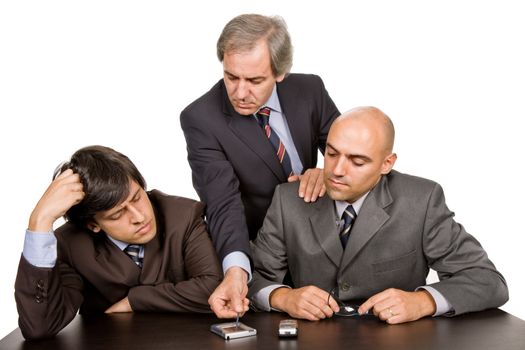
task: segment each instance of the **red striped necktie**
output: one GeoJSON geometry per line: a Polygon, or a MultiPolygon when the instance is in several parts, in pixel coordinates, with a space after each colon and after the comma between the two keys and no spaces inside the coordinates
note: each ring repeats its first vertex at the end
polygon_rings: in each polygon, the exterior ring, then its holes
{"type": "Polygon", "coordinates": [[[271,128],[269,124],[269,120],[271,109],[268,107],[263,107],[257,112],[256,116],[260,126],[261,126],[270,142],[276,151],[276,155],[284,170],[285,175],[288,177],[293,175],[293,171],[290,158],[286,150],[284,145],[277,134],[271,128]]]}

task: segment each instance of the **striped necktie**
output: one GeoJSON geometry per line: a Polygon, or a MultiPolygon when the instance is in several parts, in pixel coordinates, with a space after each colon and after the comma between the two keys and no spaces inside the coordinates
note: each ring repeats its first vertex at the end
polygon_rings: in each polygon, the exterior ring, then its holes
{"type": "Polygon", "coordinates": [[[143,258],[141,258],[139,254],[140,252],[140,245],[133,244],[129,244],[124,250],[124,251],[133,261],[136,265],[142,268],[143,262],[143,258]]]}
{"type": "Polygon", "coordinates": [[[351,228],[355,220],[356,216],[355,210],[353,209],[352,205],[348,205],[345,209],[342,216],[342,220],[344,220],[344,224],[342,229],[340,233],[340,239],[343,246],[343,250],[345,248],[349,238],[351,228]]]}
{"type": "Polygon", "coordinates": [[[263,107],[257,112],[256,116],[260,126],[261,126],[270,142],[276,151],[277,157],[283,168],[285,175],[288,177],[293,175],[293,171],[291,161],[283,143],[281,141],[278,135],[271,128],[269,124],[269,119],[271,111],[269,107],[263,107]]]}

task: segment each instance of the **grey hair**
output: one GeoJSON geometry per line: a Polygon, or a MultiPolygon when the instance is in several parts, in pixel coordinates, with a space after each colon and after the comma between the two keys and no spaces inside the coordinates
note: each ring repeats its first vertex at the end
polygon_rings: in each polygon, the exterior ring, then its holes
{"type": "Polygon", "coordinates": [[[270,53],[272,73],[276,76],[289,73],[293,63],[293,49],[290,36],[288,32],[286,24],[283,18],[279,16],[265,16],[257,14],[244,14],[236,17],[229,21],[224,28],[217,42],[217,55],[220,62],[223,62],[225,53],[232,52],[237,52],[250,51],[260,39],[265,39],[270,53]]]}

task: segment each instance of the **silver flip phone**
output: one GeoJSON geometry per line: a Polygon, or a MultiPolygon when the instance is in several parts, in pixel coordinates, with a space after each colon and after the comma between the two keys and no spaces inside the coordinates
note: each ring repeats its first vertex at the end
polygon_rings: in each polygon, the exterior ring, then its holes
{"type": "Polygon", "coordinates": [[[236,322],[227,322],[229,323],[212,324],[210,330],[214,333],[222,337],[227,340],[245,337],[254,336],[257,334],[256,329],[249,327],[242,323],[237,324],[236,322]]]}
{"type": "Polygon", "coordinates": [[[279,324],[279,337],[296,337],[298,334],[298,324],[297,320],[289,319],[285,319],[287,320],[281,320],[279,324]]]}

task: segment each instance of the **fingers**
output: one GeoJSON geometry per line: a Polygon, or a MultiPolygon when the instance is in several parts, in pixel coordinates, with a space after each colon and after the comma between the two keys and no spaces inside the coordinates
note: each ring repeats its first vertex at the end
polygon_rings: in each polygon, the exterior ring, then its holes
{"type": "Polygon", "coordinates": [[[213,312],[220,318],[235,318],[238,314],[242,315],[249,309],[249,301],[246,297],[247,291],[246,279],[244,270],[236,267],[232,267],[227,272],[224,279],[215,290],[210,297],[208,301],[213,312]]]}
{"type": "Polygon", "coordinates": [[[339,312],[340,310],[340,308],[337,302],[333,297],[329,297],[328,299],[328,303],[329,307],[334,311],[332,312],[339,312]]]}
{"type": "Polygon", "coordinates": [[[300,180],[300,176],[298,175],[293,175],[289,177],[288,177],[287,181],[290,182],[294,182],[300,180]]]}
{"type": "Polygon", "coordinates": [[[232,303],[227,302],[223,299],[217,298],[211,298],[208,300],[211,309],[215,314],[219,318],[236,318],[237,315],[242,316],[248,311],[249,307],[249,300],[246,298],[242,300],[240,308],[233,307],[232,303]]]}
{"type": "Polygon", "coordinates": [[[408,292],[392,288],[390,288],[373,296],[363,303],[359,309],[359,313],[363,314],[370,310],[380,319],[390,324],[397,324],[416,320],[422,317],[432,315],[435,311],[435,303],[429,292],[424,291],[408,292]]]}
{"type": "Polygon", "coordinates": [[[364,314],[372,310],[375,316],[381,318],[381,312],[384,310],[383,314],[385,317],[389,314],[385,310],[390,307],[394,305],[394,303],[391,299],[395,290],[393,289],[388,289],[374,295],[367,300],[359,307],[358,311],[360,314],[364,314]]]}
{"type": "Polygon", "coordinates": [[[288,306],[291,316],[315,321],[333,316],[334,310],[327,302],[328,298],[328,293],[314,286],[305,287],[293,290],[287,301],[288,306]]]}
{"type": "Polygon", "coordinates": [[[237,316],[237,312],[230,308],[225,301],[219,298],[214,298],[210,297],[208,301],[212,310],[218,318],[234,318],[237,316]]]}
{"type": "Polygon", "coordinates": [[[323,173],[322,169],[317,168],[313,169],[308,169],[304,174],[299,177],[300,181],[299,190],[299,196],[305,200],[305,202],[310,202],[317,201],[318,197],[323,196],[326,191],[324,184],[323,177],[323,173]]]}
{"type": "Polygon", "coordinates": [[[70,168],[59,175],[48,187],[35,207],[30,217],[28,229],[35,232],[48,232],[52,227],[54,222],[63,215],[73,206],[81,202],[85,195],[79,175],[74,173],[70,168]]]}

